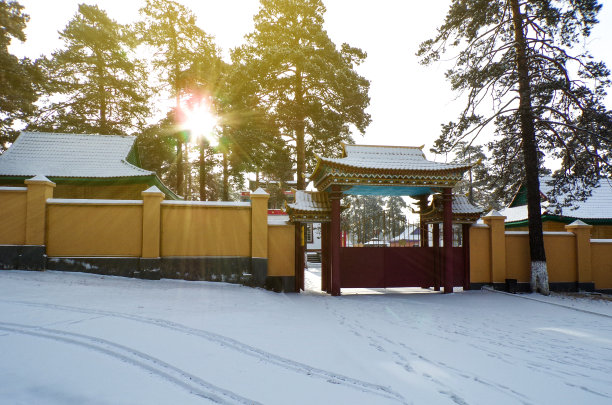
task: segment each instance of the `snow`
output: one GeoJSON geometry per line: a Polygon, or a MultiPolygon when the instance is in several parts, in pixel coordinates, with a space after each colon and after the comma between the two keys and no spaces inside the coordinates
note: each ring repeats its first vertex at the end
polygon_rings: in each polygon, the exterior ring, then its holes
{"type": "Polygon", "coordinates": [[[471,165],[444,163],[428,161],[422,151],[421,147],[378,146],[368,145],[345,145],[346,156],[341,158],[329,158],[317,157],[323,162],[335,163],[354,168],[369,169],[402,170],[413,170],[436,171],[445,170],[466,169],[471,167],[471,165]]]}
{"type": "Polygon", "coordinates": [[[162,201],[161,203],[162,205],[185,206],[196,206],[219,207],[250,207],[252,203],[248,202],[244,202],[222,201],[172,201],[162,201]]]}
{"type": "MultiPolygon", "coordinates": [[[[575,207],[566,207],[553,205],[548,201],[542,202],[541,215],[549,214],[581,219],[609,219],[612,206],[612,182],[604,179],[599,182],[597,186],[591,190],[591,196],[585,201],[574,201],[575,207]]],[[[527,205],[512,207],[506,207],[501,211],[501,215],[506,216],[505,222],[514,222],[523,221],[528,219],[527,205]]],[[[552,186],[549,185],[550,177],[545,177],[540,180],[540,189],[543,195],[549,195],[552,191],[552,186]]],[[[563,202],[567,197],[564,193],[556,197],[559,202],[563,202]]],[[[579,221],[583,224],[586,225],[583,221],[579,221]]]]}
{"type": "Polygon", "coordinates": [[[452,209],[453,213],[460,213],[458,214],[467,213],[481,213],[482,209],[470,203],[468,198],[464,196],[454,194],[452,202],[452,209]]]}
{"type": "Polygon", "coordinates": [[[22,192],[27,191],[27,187],[14,187],[4,186],[0,186],[0,191],[9,192],[22,192]]]}
{"type": "Polygon", "coordinates": [[[300,294],[280,294],[231,284],[172,280],[151,281],[77,273],[0,271],[0,404],[202,404],[206,403],[323,404],[493,404],[610,404],[612,400],[612,302],[556,295],[545,297],[534,294],[514,295],[485,291],[471,291],[445,295],[422,289],[345,290],[340,298],[318,292],[320,269],[311,264],[305,279],[310,291],[300,294]]]}
{"type": "Polygon", "coordinates": [[[331,212],[331,205],[328,197],[328,193],[324,192],[318,192],[298,190],[295,193],[295,202],[287,205],[294,210],[316,212],[331,212]]]}
{"type": "Polygon", "coordinates": [[[269,226],[283,226],[291,224],[289,220],[289,216],[287,215],[268,215],[268,219],[267,222],[269,226]]]}
{"type": "Polygon", "coordinates": [[[59,204],[64,205],[68,204],[75,205],[143,205],[143,200],[128,200],[106,199],[71,199],[51,198],[47,200],[47,204],[59,204]]]}
{"type": "Polygon", "coordinates": [[[85,177],[90,178],[150,176],[153,172],[136,167],[125,160],[133,146],[136,137],[132,136],[84,134],[48,133],[42,132],[22,132],[8,150],[0,156],[0,175],[7,176],[35,176],[42,175],[50,177],[85,177]]]}

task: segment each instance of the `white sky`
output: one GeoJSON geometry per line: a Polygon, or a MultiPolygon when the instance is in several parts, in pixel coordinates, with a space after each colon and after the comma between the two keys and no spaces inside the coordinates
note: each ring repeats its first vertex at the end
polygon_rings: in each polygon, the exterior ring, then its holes
{"type": "MultiPolygon", "coordinates": [[[[429,149],[439,134],[441,124],[453,120],[463,106],[456,98],[444,76],[444,72],[449,66],[440,64],[428,67],[419,66],[415,53],[420,42],[433,36],[436,29],[442,22],[451,0],[410,1],[404,0],[324,0],[327,10],[325,17],[326,27],[331,38],[338,46],[345,41],[368,52],[368,59],[357,71],[371,81],[369,112],[373,120],[364,137],[356,135],[356,143],[367,144],[426,145],[425,152],[429,149]]],[[[179,0],[197,14],[199,26],[214,37],[217,44],[226,52],[242,43],[244,35],[253,30],[252,18],[259,8],[259,0],[179,0]]],[[[42,54],[48,54],[61,46],[57,32],[63,29],[76,12],[78,4],[85,0],[19,0],[31,18],[26,31],[28,40],[23,44],[14,44],[11,50],[18,55],[34,58],[42,54]]],[[[597,59],[603,60],[612,69],[612,4],[605,4],[599,17],[600,22],[592,34],[588,47],[597,59]]],[[[86,1],[90,4],[96,3],[118,22],[129,23],[138,19],[138,10],[144,1],[128,0],[86,1]]],[[[608,96],[607,108],[612,108],[612,97],[608,96]]]]}

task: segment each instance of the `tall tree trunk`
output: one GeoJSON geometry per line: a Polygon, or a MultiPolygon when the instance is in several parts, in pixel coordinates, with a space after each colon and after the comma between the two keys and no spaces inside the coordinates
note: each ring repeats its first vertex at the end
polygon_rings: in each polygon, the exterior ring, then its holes
{"type": "Polygon", "coordinates": [[[103,58],[99,51],[95,51],[97,60],[96,67],[98,78],[99,108],[100,119],[98,129],[101,134],[109,134],[108,122],[107,115],[107,104],[106,93],[104,85],[104,63],[103,58]]]}
{"type": "Polygon", "coordinates": [[[177,136],[177,170],[176,187],[176,191],[181,197],[183,194],[183,180],[184,176],[183,167],[183,143],[181,138],[182,136],[180,132],[177,136]]]}
{"type": "Polygon", "coordinates": [[[206,160],[206,141],[202,140],[200,147],[200,154],[199,177],[199,187],[200,201],[207,201],[206,190],[207,173],[206,160]]]}
{"type": "Polygon", "coordinates": [[[303,89],[302,75],[300,67],[296,67],[296,72],[295,77],[296,81],[295,86],[296,115],[295,120],[296,150],[297,170],[297,190],[304,190],[306,185],[305,180],[306,165],[305,164],[305,127],[303,89]]]}
{"type": "MultiPolygon", "coordinates": [[[[186,165],[186,185],[187,183],[186,191],[186,199],[190,200],[193,198],[192,195],[193,186],[192,182],[193,178],[192,173],[192,168],[190,162],[188,161],[186,165]]],[[[188,145],[186,145],[187,153],[189,156],[189,152],[188,145]]]]}
{"type": "MultiPolygon", "coordinates": [[[[183,169],[183,145],[182,132],[179,131],[177,135],[177,169],[176,190],[179,195],[183,195],[183,180],[184,176],[183,169]]],[[[174,86],[176,102],[176,115],[175,119],[179,121],[183,119],[183,114],[181,110],[180,103],[180,85],[179,81],[180,67],[175,63],[174,70],[174,86]]]]}
{"type": "Polygon", "coordinates": [[[534,118],[531,103],[531,90],[527,57],[527,47],[523,30],[523,22],[524,18],[521,12],[518,0],[509,0],[512,10],[517,58],[516,62],[519,81],[519,112],[525,170],[525,176],[527,188],[529,235],[531,266],[531,291],[537,291],[548,296],[549,292],[548,277],[542,227],[539,182],[539,163],[535,133],[534,118]]]}
{"type": "Polygon", "coordinates": [[[225,201],[229,201],[229,165],[228,161],[227,154],[225,151],[223,154],[222,166],[223,164],[223,185],[222,200],[225,201]]]}

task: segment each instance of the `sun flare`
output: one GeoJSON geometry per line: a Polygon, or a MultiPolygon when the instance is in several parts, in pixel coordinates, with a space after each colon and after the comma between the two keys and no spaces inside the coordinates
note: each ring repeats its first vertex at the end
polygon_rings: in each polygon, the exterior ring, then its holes
{"type": "Polygon", "coordinates": [[[183,108],[183,120],[181,124],[182,129],[190,131],[190,143],[195,144],[199,144],[202,140],[206,140],[212,146],[216,146],[218,143],[218,137],[216,132],[218,124],[218,117],[212,110],[210,104],[205,101],[198,102],[199,103],[183,108]]]}

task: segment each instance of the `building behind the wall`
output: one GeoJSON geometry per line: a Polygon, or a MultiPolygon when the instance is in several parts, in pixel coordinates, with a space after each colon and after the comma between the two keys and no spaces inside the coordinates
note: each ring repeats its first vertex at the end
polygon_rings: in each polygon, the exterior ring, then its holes
{"type": "MultiPolygon", "coordinates": [[[[612,239],[612,179],[601,179],[597,187],[592,189],[591,194],[585,201],[574,201],[573,206],[565,207],[552,201],[551,177],[542,177],[540,181],[540,192],[542,199],[542,214],[543,230],[551,232],[565,232],[565,226],[578,220],[593,226],[591,234],[592,239],[612,239]]],[[[506,217],[505,224],[506,228],[513,231],[528,231],[527,200],[526,186],[522,185],[509,206],[499,213],[506,217]]],[[[557,196],[557,201],[563,202],[565,195],[557,196]]]]}
{"type": "Polygon", "coordinates": [[[175,200],[179,198],[164,185],[154,172],[140,168],[137,150],[134,146],[135,136],[84,134],[76,134],[33,132],[22,132],[13,144],[0,157],[0,186],[14,186],[23,185],[25,180],[37,176],[44,176],[57,185],[53,197],[60,198],[83,199],[141,199],[140,193],[152,186],[156,186],[170,199],[175,200]]]}

